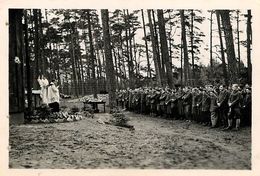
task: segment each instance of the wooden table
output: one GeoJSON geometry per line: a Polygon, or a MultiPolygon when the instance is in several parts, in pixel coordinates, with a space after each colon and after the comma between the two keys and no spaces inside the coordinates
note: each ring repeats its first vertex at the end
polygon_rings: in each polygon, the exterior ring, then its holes
{"type": "Polygon", "coordinates": [[[92,105],[92,110],[93,108],[94,112],[98,112],[99,111],[98,108],[98,104],[101,104],[102,105],[103,103],[104,111],[105,114],[105,103],[107,102],[103,101],[85,101],[87,102],[83,102],[84,106],[84,109],[88,103],[89,104],[92,105]]]}
{"type": "MultiPolygon", "coordinates": [[[[38,107],[40,107],[41,103],[41,99],[40,94],[41,90],[32,90],[32,106],[36,109],[38,107]]],[[[27,95],[27,90],[25,90],[25,95],[27,95]]],[[[28,102],[27,97],[27,96],[25,98],[28,102]]]]}

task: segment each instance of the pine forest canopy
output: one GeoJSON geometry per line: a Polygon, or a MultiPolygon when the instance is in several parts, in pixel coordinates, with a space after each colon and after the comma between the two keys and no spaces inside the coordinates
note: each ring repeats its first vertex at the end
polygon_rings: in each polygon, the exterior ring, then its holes
{"type": "MultiPolygon", "coordinates": [[[[19,13],[21,17],[24,31],[20,32],[25,43],[24,73],[25,80],[30,83],[24,86],[38,89],[36,80],[39,75],[45,75],[49,79],[58,79],[62,93],[76,95],[94,94],[126,88],[133,88],[143,86],[168,86],[173,88],[177,85],[199,86],[209,84],[251,83],[251,46],[252,42],[251,15],[251,10],[210,10],[148,9],[135,10],[117,9],[112,11],[89,9],[27,9],[19,13]]],[[[17,11],[15,8],[9,11],[17,11]]],[[[10,28],[10,36],[13,33],[10,28]]]]}

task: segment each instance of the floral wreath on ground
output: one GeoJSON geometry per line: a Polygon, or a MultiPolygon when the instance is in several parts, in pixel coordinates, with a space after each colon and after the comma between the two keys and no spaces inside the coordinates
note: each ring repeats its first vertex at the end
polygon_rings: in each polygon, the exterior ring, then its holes
{"type": "Polygon", "coordinates": [[[91,117],[93,116],[92,112],[86,111],[83,112],[79,112],[79,108],[76,107],[72,107],[69,112],[67,111],[62,110],[59,112],[51,112],[51,110],[49,106],[47,105],[41,105],[41,106],[33,111],[31,116],[29,113],[26,113],[25,116],[25,123],[33,124],[34,123],[60,123],[78,121],[83,119],[86,117],[91,117]]]}

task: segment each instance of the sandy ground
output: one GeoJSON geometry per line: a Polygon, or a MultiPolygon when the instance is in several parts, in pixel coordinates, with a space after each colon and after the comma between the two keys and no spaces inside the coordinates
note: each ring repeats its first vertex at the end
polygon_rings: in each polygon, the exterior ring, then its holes
{"type": "Polygon", "coordinates": [[[155,118],[126,112],[126,115],[130,117],[130,124],[135,125],[135,132],[125,128],[97,123],[97,119],[106,117],[109,115],[104,113],[96,114],[94,119],[85,119],[77,122],[53,124],[37,124],[13,126],[10,127],[10,145],[9,164],[10,168],[66,168],[70,169],[83,168],[134,168],[177,169],[251,169],[251,128],[243,128],[238,132],[232,131],[224,132],[219,129],[211,129],[197,124],[184,122],[179,120],[171,120],[155,118]]]}

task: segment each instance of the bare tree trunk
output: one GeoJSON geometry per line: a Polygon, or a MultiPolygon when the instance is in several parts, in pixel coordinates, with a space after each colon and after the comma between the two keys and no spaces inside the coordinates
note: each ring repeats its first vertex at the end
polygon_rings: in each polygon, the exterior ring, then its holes
{"type": "Polygon", "coordinates": [[[44,55],[43,37],[42,21],[42,14],[40,9],[39,12],[39,44],[40,48],[39,46],[40,63],[40,68],[41,72],[45,77],[46,75],[46,59],[44,55]]]}
{"type": "Polygon", "coordinates": [[[211,70],[210,75],[210,79],[211,81],[214,75],[212,74],[214,73],[213,70],[213,64],[212,49],[212,27],[213,19],[212,21],[213,11],[211,11],[210,14],[210,68],[211,70]]]}
{"type": "Polygon", "coordinates": [[[76,27],[73,27],[73,30],[75,34],[75,42],[76,50],[77,52],[75,56],[76,56],[75,59],[77,67],[76,65],[77,74],[78,82],[78,87],[79,93],[80,95],[84,95],[83,93],[84,89],[83,80],[83,70],[80,68],[82,68],[81,61],[82,60],[81,55],[80,48],[79,33],[76,27]]]}
{"type": "Polygon", "coordinates": [[[184,85],[188,85],[189,83],[188,84],[189,76],[189,64],[188,51],[187,47],[186,34],[185,23],[184,14],[184,10],[180,10],[181,23],[182,37],[183,48],[184,64],[184,85]]]}
{"type": "Polygon", "coordinates": [[[228,10],[219,10],[221,16],[222,22],[224,29],[226,45],[228,62],[230,69],[230,78],[232,83],[237,83],[238,81],[238,72],[236,59],[235,54],[233,38],[232,30],[232,26],[230,20],[230,11],[228,10]]]}
{"type": "Polygon", "coordinates": [[[137,65],[139,65],[137,61],[137,52],[135,40],[135,36],[133,36],[133,46],[134,58],[133,56],[134,59],[133,60],[135,64],[136,71],[136,75],[140,74],[139,73],[139,66],[137,65]]]}
{"type": "Polygon", "coordinates": [[[191,49],[192,65],[192,84],[194,87],[195,79],[195,70],[194,55],[194,43],[193,45],[194,39],[194,31],[193,27],[194,29],[193,25],[194,19],[194,13],[192,9],[191,12],[191,29],[190,33],[191,45],[191,49]]]}
{"type": "Polygon", "coordinates": [[[26,81],[27,89],[27,97],[28,107],[28,111],[29,117],[32,113],[33,108],[32,105],[32,78],[31,69],[30,56],[29,51],[28,34],[28,22],[27,18],[28,18],[27,14],[27,10],[24,10],[24,26],[25,24],[24,28],[24,32],[25,36],[24,35],[25,47],[25,51],[26,69],[26,77],[27,83],[26,81]]]}
{"type": "MultiPolygon", "coordinates": [[[[34,79],[37,80],[37,78],[41,73],[40,69],[40,65],[39,60],[40,60],[39,53],[39,28],[38,24],[39,26],[38,17],[38,11],[37,9],[33,9],[33,13],[35,29],[34,36],[34,44],[35,48],[34,46],[35,58],[35,70],[34,79]]],[[[36,82],[35,88],[39,89],[39,86],[36,82]]]]}
{"type": "Polygon", "coordinates": [[[184,36],[181,35],[181,86],[183,86],[183,42],[182,41],[183,41],[182,37],[184,36]]]}
{"type": "Polygon", "coordinates": [[[149,57],[149,53],[147,41],[146,28],[145,24],[144,15],[143,9],[141,9],[142,14],[142,18],[143,26],[144,34],[145,46],[146,50],[147,64],[148,69],[147,76],[149,78],[151,78],[151,71],[149,57]]]}
{"type": "Polygon", "coordinates": [[[216,13],[218,28],[218,30],[220,42],[221,55],[222,63],[223,74],[225,83],[228,87],[229,82],[227,70],[226,66],[225,57],[224,49],[223,45],[222,34],[220,20],[220,15],[218,11],[216,9],[216,13]]]}
{"type": "Polygon", "coordinates": [[[134,87],[133,82],[134,73],[133,72],[133,68],[132,53],[130,50],[131,46],[128,45],[130,45],[130,41],[132,41],[128,38],[130,38],[129,33],[130,35],[130,31],[128,34],[128,30],[130,30],[129,25],[129,21],[127,20],[128,16],[128,15],[125,14],[125,9],[124,11],[124,15],[126,27],[125,29],[126,41],[127,58],[128,65],[129,79],[129,87],[132,88],[134,87]]]}
{"type": "Polygon", "coordinates": [[[119,78],[118,73],[117,61],[118,63],[116,53],[114,48],[112,48],[112,55],[114,55],[114,61],[115,65],[114,63],[115,67],[115,71],[114,69],[115,73],[116,83],[116,89],[118,90],[119,79],[118,76],[119,78]]]}
{"type": "Polygon", "coordinates": [[[163,10],[157,10],[158,20],[159,28],[160,40],[161,46],[162,60],[164,60],[164,63],[166,67],[167,83],[170,88],[173,88],[174,86],[172,70],[172,63],[170,61],[169,57],[169,53],[167,44],[167,40],[165,27],[165,23],[163,15],[163,10]]]}
{"type": "Polygon", "coordinates": [[[161,58],[160,54],[158,36],[157,31],[157,27],[155,18],[155,14],[153,10],[152,11],[153,20],[154,26],[154,33],[155,39],[156,51],[159,64],[159,68],[161,69],[159,69],[161,76],[162,87],[163,85],[164,87],[166,83],[165,74],[165,64],[163,58],[161,58]]]}
{"type": "Polygon", "coordinates": [[[130,88],[134,88],[135,80],[134,72],[133,59],[133,51],[132,40],[130,34],[131,36],[131,30],[129,18],[129,13],[128,9],[126,10],[127,16],[127,27],[129,34],[128,33],[129,40],[128,38],[129,42],[129,53],[130,61],[131,75],[132,75],[131,78],[130,83],[131,81],[130,88]]]}
{"type": "Polygon", "coordinates": [[[247,60],[248,72],[248,76],[249,84],[252,84],[252,70],[251,55],[251,50],[252,38],[252,34],[251,19],[252,18],[251,14],[251,10],[247,10],[247,60]]]}
{"type": "Polygon", "coordinates": [[[81,60],[79,60],[80,64],[81,76],[81,80],[82,82],[81,83],[82,95],[85,95],[86,91],[85,93],[85,85],[84,87],[85,83],[84,72],[82,59],[81,55],[79,59],[81,60]]]}
{"type": "MultiPolygon", "coordinates": [[[[45,67],[44,65],[45,73],[47,75],[45,75],[49,80],[51,78],[50,73],[46,71],[50,69],[50,66],[48,62],[47,57],[45,57],[45,67]]],[[[45,22],[48,23],[48,16],[47,9],[45,9],[45,22]]],[[[49,38],[47,35],[47,40],[49,40],[49,38]]],[[[47,46],[45,47],[48,47],[48,43],[47,46]]]]}
{"type": "Polygon", "coordinates": [[[57,60],[59,61],[56,62],[57,66],[56,64],[57,72],[57,78],[59,85],[61,83],[60,76],[60,65],[59,67],[60,59],[60,53],[59,55],[60,50],[59,52],[60,48],[59,46],[56,42],[57,56],[57,60]]]}
{"type": "Polygon", "coordinates": [[[91,20],[90,14],[90,10],[87,10],[88,25],[88,29],[89,33],[88,31],[90,46],[90,52],[91,58],[92,74],[92,85],[93,83],[92,87],[94,98],[97,98],[97,86],[95,72],[95,58],[93,45],[92,32],[91,27],[91,23],[90,18],[91,20]]]}
{"type": "Polygon", "coordinates": [[[116,105],[115,84],[114,66],[112,57],[111,44],[110,36],[109,31],[109,14],[107,8],[106,10],[102,9],[101,12],[102,24],[103,28],[104,42],[105,55],[106,61],[106,72],[108,83],[109,101],[109,103],[110,111],[114,109],[116,105]]]}
{"type": "MultiPolygon", "coordinates": [[[[169,57],[171,64],[172,62],[172,52],[173,54],[172,49],[172,41],[173,41],[171,37],[172,29],[173,25],[172,24],[168,24],[170,25],[170,29],[168,37],[169,39],[169,57]]],[[[168,15],[169,13],[169,19],[171,19],[170,12],[169,10],[168,15]]]]}
{"type": "Polygon", "coordinates": [[[74,96],[75,94],[77,98],[79,95],[77,87],[78,87],[77,83],[78,77],[77,79],[76,66],[75,52],[74,37],[74,36],[72,32],[70,32],[71,42],[70,50],[72,62],[72,68],[73,84],[73,90],[74,96]]]}
{"type": "Polygon", "coordinates": [[[151,10],[147,10],[148,14],[149,26],[151,35],[152,47],[153,53],[153,57],[155,68],[157,83],[158,86],[162,86],[161,75],[160,67],[160,63],[158,59],[158,56],[156,46],[154,30],[152,22],[151,14],[151,10]]]}
{"type": "Polygon", "coordinates": [[[23,73],[24,56],[22,47],[23,45],[23,27],[22,22],[23,10],[19,9],[9,9],[9,34],[13,34],[9,36],[9,112],[12,113],[19,113],[24,111],[24,86],[23,81],[24,77],[23,73]],[[20,62],[16,61],[14,60],[19,60],[20,62]]]}
{"type": "MultiPolygon", "coordinates": [[[[86,53],[85,52],[86,59],[85,57],[87,64],[86,63],[87,67],[87,70],[86,71],[87,75],[87,79],[90,79],[90,70],[89,61],[88,52],[87,45],[87,41],[85,38],[84,40],[85,49],[86,53]]],[[[86,36],[86,34],[85,30],[83,30],[84,36],[86,36]]]]}
{"type": "Polygon", "coordinates": [[[239,32],[240,34],[239,27],[239,10],[235,11],[237,12],[237,45],[238,49],[237,47],[238,51],[237,49],[238,54],[237,52],[238,56],[238,74],[240,75],[241,68],[240,67],[241,58],[240,55],[240,36],[239,32]]]}

